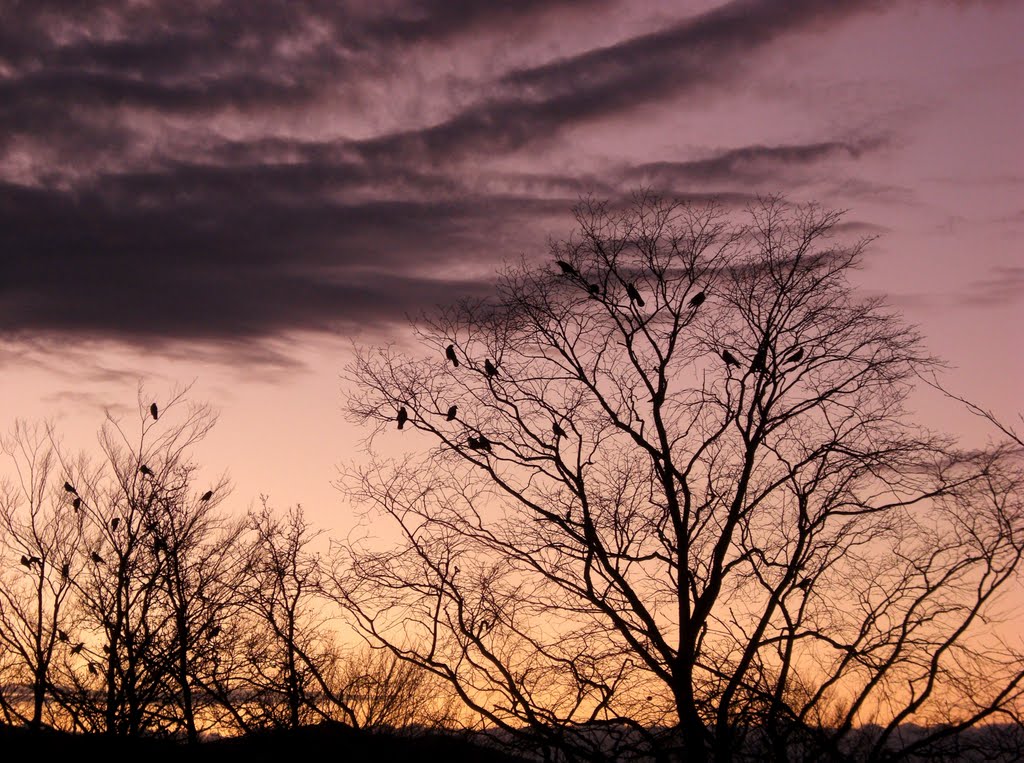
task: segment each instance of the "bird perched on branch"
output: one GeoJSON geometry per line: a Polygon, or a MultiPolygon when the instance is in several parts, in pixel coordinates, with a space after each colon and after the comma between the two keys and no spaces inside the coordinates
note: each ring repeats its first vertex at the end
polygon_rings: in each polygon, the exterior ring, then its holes
{"type": "Polygon", "coordinates": [[[57,637],[59,641],[66,644],[69,640],[68,634],[64,631],[60,629],[57,629],[57,637]]]}
{"type": "Polygon", "coordinates": [[[498,373],[496,366],[492,363],[490,359],[485,359],[485,371],[488,377],[496,377],[498,373]]]}
{"type": "Polygon", "coordinates": [[[81,497],[77,497],[73,500],[72,505],[74,510],[77,511],[80,509],[81,505],[81,497]]]}
{"type": "Polygon", "coordinates": [[[479,449],[489,452],[491,452],[491,443],[482,433],[478,439],[478,445],[479,449]]]}
{"type": "Polygon", "coordinates": [[[751,371],[760,372],[766,371],[767,349],[762,347],[757,350],[751,365],[751,371]]]}
{"type": "Polygon", "coordinates": [[[153,471],[145,464],[142,464],[139,469],[140,473],[144,475],[144,476],[153,477],[154,475],[153,471]]]}
{"type": "Polygon", "coordinates": [[[75,487],[69,482],[65,480],[64,486],[64,490],[69,493],[77,495],[77,491],[75,487]]]}
{"type": "Polygon", "coordinates": [[[645,303],[639,292],[633,283],[628,283],[626,287],[627,294],[632,302],[634,302],[640,307],[644,307],[645,303]]]}
{"type": "Polygon", "coordinates": [[[739,367],[740,363],[732,353],[728,350],[724,350],[721,354],[721,356],[724,361],[728,366],[732,366],[739,367]]]}
{"type": "Polygon", "coordinates": [[[566,437],[567,435],[565,431],[557,422],[553,422],[552,427],[553,434],[558,438],[566,437]]]}
{"type": "Polygon", "coordinates": [[[110,520],[110,524],[112,531],[116,531],[120,523],[120,517],[115,517],[110,520]]]}
{"type": "Polygon", "coordinates": [[[213,494],[213,490],[208,490],[201,496],[200,500],[203,502],[207,502],[212,498],[213,494]]]}
{"type": "Polygon", "coordinates": [[[787,357],[784,362],[790,364],[799,362],[802,358],[804,354],[804,349],[800,348],[793,352],[787,357]]]}
{"type": "Polygon", "coordinates": [[[92,551],[90,555],[90,560],[97,564],[105,564],[104,560],[96,551],[92,551]]]}
{"type": "Polygon", "coordinates": [[[158,419],[158,408],[157,403],[153,402],[150,407],[150,412],[152,417],[154,421],[158,419]]]}
{"type": "Polygon", "coordinates": [[[579,277],[578,271],[569,263],[562,260],[556,260],[556,264],[560,267],[563,275],[574,277],[579,277]]]}
{"type": "Polygon", "coordinates": [[[696,308],[700,306],[706,299],[706,295],[703,290],[692,297],[688,303],[690,308],[696,308]]]}
{"type": "Polygon", "coordinates": [[[453,405],[449,407],[447,412],[446,419],[448,421],[454,420],[457,414],[457,405],[453,405]]]}
{"type": "Polygon", "coordinates": [[[63,579],[68,579],[70,574],[70,563],[64,563],[61,568],[61,574],[63,579]]]}
{"type": "Polygon", "coordinates": [[[408,411],[403,405],[398,411],[396,419],[397,421],[397,429],[402,430],[405,424],[408,419],[408,411]]]}
{"type": "Polygon", "coordinates": [[[452,363],[455,368],[459,367],[459,361],[453,344],[449,344],[446,349],[446,358],[452,363]]]}
{"type": "Polygon", "coordinates": [[[79,642],[74,646],[70,650],[72,654],[80,654],[84,647],[85,646],[83,642],[79,642]]]}

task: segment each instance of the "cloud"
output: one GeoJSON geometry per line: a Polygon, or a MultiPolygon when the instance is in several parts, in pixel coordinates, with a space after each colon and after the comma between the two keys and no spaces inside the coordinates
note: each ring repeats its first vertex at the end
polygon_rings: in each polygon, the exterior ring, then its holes
{"type": "Polygon", "coordinates": [[[1014,303],[1024,298],[1024,266],[998,266],[992,268],[990,277],[978,280],[968,284],[966,292],[961,298],[961,304],[973,307],[998,307],[1014,303]]]}

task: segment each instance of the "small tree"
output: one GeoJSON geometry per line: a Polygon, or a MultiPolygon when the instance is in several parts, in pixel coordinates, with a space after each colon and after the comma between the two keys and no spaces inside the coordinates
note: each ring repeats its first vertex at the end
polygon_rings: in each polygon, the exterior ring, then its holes
{"type": "Polygon", "coordinates": [[[425,444],[424,455],[350,470],[343,483],[351,498],[381,510],[402,534],[397,548],[348,543],[335,576],[335,594],[365,636],[449,682],[464,702],[491,725],[559,749],[588,755],[637,753],[723,760],[754,749],[784,759],[839,755],[858,743],[872,759],[917,749],[1014,707],[1020,700],[1021,654],[986,627],[998,595],[1016,582],[1024,539],[1019,454],[1006,447],[972,454],[912,423],[905,405],[915,377],[934,367],[917,334],[876,299],[859,298],[848,280],[868,242],[842,240],[839,213],[769,198],[736,220],[717,207],[697,208],[644,195],[622,210],[587,202],[576,209],[577,235],[553,246],[554,266],[513,268],[501,275],[495,300],[460,303],[418,324],[425,356],[408,359],[387,348],[361,354],[348,371],[351,417],[374,426],[369,443],[400,416],[412,445],[425,444]],[[909,743],[898,731],[909,721],[932,730],[909,743]],[[878,730],[866,745],[863,729],[873,722],[878,730]]]}

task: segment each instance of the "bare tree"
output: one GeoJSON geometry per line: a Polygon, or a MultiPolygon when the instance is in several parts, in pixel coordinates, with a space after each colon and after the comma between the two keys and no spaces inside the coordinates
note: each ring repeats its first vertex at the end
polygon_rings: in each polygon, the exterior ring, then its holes
{"type": "Polygon", "coordinates": [[[54,684],[52,669],[58,652],[71,648],[71,637],[75,632],[71,611],[71,567],[82,528],[79,517],[73,510],[73,497],[60,486],[50,431],[18,421],[11,432],[0,443],[15,476],[0,487],[0,601],[0,648],[10,655],[7,674],[0,687],[0,702],[8,722],[18,721],[37,729],[43,724],[47,699],[52,696],[54,684]],[[29,701],[25,704],[16,696],[27,688],[29,701]]]}
{"type": "Polygon", "coordinates": [[[151,414],[151,401],[140,394],[138,428],[133,432],[110,413],[100,435],[104,469],[92,475],[79,474],[73,486],[85,527],[74,583],[84,618],[92,629],[76,647],[80,670],[73,681],[79,712],[91,729],[132,736],[159,730],[181,733],[191,742],[198,738],[197,718],[199,698],[194,691],[199,662],[209,659],[219,610],[235,595],[232,546],[241,531],[240,522],[230,523],[218,515],[215,508],[228,492],[224,477],[215,485],[195,486],[196,465],[190,460],[191,449],[207,435],[217,419],[208,407],[187,402],[184,389],[162,403],[159,420],[151,414]]]}
{"type": "Polygon", "coordinates": [[[843,239],[840,213],[768,198],[737,219],[718,207],[697,208],[642,195],[623,210],[587,202],[577,209],[578,234],[552,248],[556,267],[519,266],[502,274],[494,301],[460,303],[418,324],[424,356],[404,357],[387,348],[363,353],[348,370],[350,416],[373,426],[369,447],[386,430],[423,454],[351,469],[342,482],[350,497],[380,510],[401,534],[400,544],[348,543],[334,573],[335,595],[367,638],[448,681],[460,698],[489,724],[515,736],[526,732],[546,746],[589,756],[641,754],[725,761],[752,749],[782,759],[837,757],[856,748],[872,760],[923,750],[948,735],[1020,706],[1023,654],[988,625],[999,595],[1016,584],[1024,535],[1019,454],[1006,447],[972,454],[912,423],[905,402],[918,375],[934,367],[917,334],[876,299],[859,299],[849,280],[869,241],[843,239]],[[933,729],[909,743],[900,730],[913,721],[933,729]]]}

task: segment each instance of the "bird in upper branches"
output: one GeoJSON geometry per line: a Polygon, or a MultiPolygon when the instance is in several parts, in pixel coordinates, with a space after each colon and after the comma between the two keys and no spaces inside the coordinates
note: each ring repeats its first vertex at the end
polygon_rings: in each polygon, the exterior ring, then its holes
{"type": "Polygon", "coordinates": [[[644,307],[645,303],[642,297],[636,287],[633,283],[627,283],[626,288],[627,294],[632,302],[634,302],[640,307],[644,307]]]}
{"type": "Polygon", "coordinates": [[[207,502],[212,498],[213,494],[213,490],[208,490],[201,496],[200,500],[203,502],[207,502]]]}
{"type": "Polygon", "coordinates": [[[453,405],[449,407],[447,412],[446,419],[448,421],[454,420],[457,414],[457,405],[453,405]]]}
{"type": "Polygon", "coordinates": [[[732,366],[739,367],[740,363],[732,353],[728,350],[723,350],[721,356],[724,361],[728,366],[732,366]]]}
{"type": "Polygon", "coordinates": [[[153,471],[145,464],[142,464],[139,469],[140,473],[144,475],[144,476],[153,477],[154,475],[153,471]]]}
{"type": "Polygon", "coordinates": [[[786,357],[784,362],[790,364],[799,362],[802,358],[804,354],[804,348],[799,348],[788,356],[786,357]]]}
{"type": "Polygon", "coordinates": [[[767,349],[763,346],[758,349],[752,361],[750,370],[753,372],[762,372],[766,371],[767,353],[767,349]]]}
{"type": "Polygon", "coordinates": [[[159,414],[157,403],[153,402],[150,407],[150,413],[154,421],[158,420],[158,412],[159,414]]]}
{"type": "Polygon", "coordinates": [[[96,551],[92,551],[90,555],[90,559],[96,564],[105,564],[104,559],[96,551]]]}
{"type": "Polygon", "coordinates": [[[552,427],[553,434],[557,438],[562,438],[567,436],[565,431],[557,422],[553,422],[552,427]]]}
{"type": "Polygon", "coordinates": [[[115,517],[110,520],[111,531],[116,531],[120,523],[120,517],[115,517]]]}
{"type": "Polygon", "coordinates": [[[405,424],[408,419],[408,410],[403,406],[398,409],[396,420],[397,420],[397,429],[402,430],[405,424]]]}
{"type": "Polygon", "coordinates": [[[459,361],[453,344],[449,344],[447,347],[445,352],[447,360],[448,360],[452,363],[455,368],[459,367],[459,361]]]}
{"type": "Polygon", "coordinates": [[[77,491],[75,487],[69,482],[65,480],[64,486],[64,490],[69,493],[77,495],[77,491]]]}
{"type": "Polygon", "coordinates": [[[563,275],[579,278],[579,272],[569,263],[562,260],[556,260],[556,264],[560,267],[563,275]]]}
{"type": "Polygon", "coordinates": [[[492,378],[497,376],[498,372],[496,366],[492,363],[490,359],[485,359],[485,371],[488,377],[492,378]]]}
{"type": "Polygon", "coordinates": [[[706,295],[703,290],[695,295],[690,299],[688,304],[690,308],[696,308],[700,306],[706,300],[706,295]]]}

